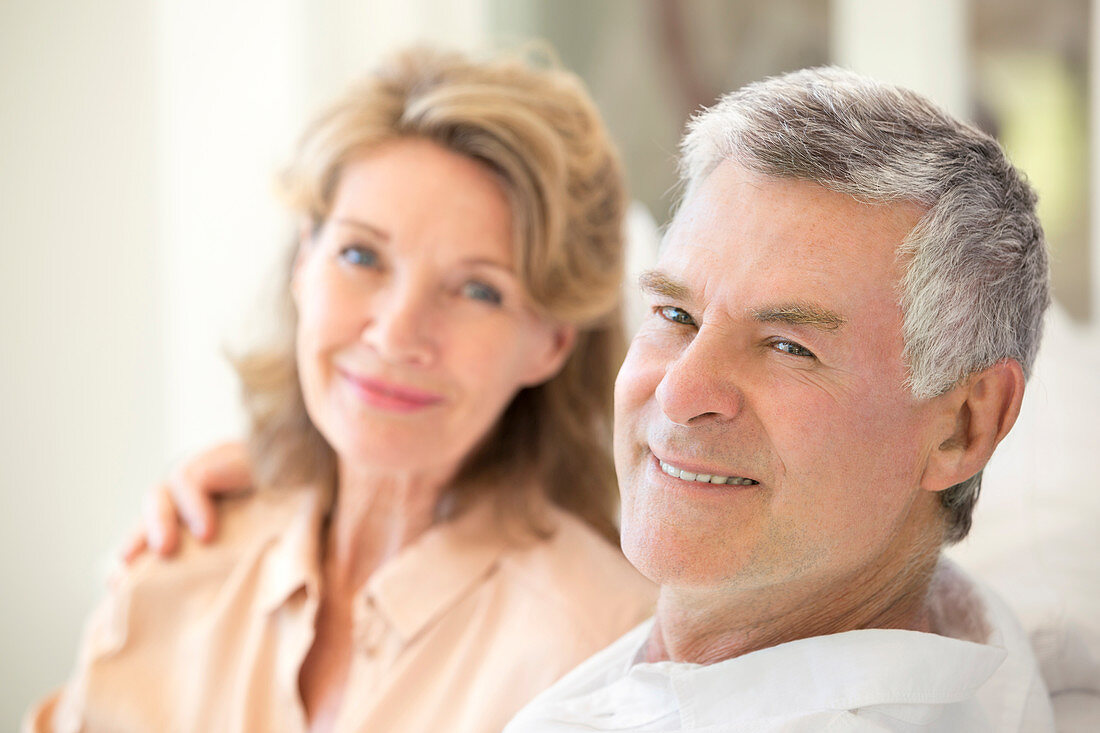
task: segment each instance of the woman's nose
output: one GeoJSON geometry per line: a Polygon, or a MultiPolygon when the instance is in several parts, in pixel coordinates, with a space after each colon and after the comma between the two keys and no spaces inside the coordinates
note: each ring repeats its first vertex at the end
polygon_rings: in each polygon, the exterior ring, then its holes
{"type": "Polygon", "coordinates": [[[427,366],[435,362],[438,355],[438,345],[434,334],[439,327],[438,314],[433,312],[433,301],[431,294],[411,283],[406,283],[378,292],[370,299],[368,319],[361,333],[362,340],[374,349],[382,359],[391,363],[427,366]]]}
{"type": "Polygon", "coordinates": [[[728,349],[719,348],[700,333],[675,360],[669,363],[655,393],[657,403],[667,418],[675,424],[692,427],[733,418],[742,410],[744,397],[737,381],[734,360],[728,349]]]}

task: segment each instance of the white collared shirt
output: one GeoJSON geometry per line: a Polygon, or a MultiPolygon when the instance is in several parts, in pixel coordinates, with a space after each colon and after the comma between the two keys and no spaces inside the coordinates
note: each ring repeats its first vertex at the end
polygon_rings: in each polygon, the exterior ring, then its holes
{"type": "MultiPolygon", "coordinates": [[[[965,580],[970,608],[977,599],[984,614],[984,643],[930,633],[901,630],[871,629],[807,638],[764,649],[710,665],[670,662],[638,663],[652,627],[652,618],[577,668],[525,707],[507,727],[504,733],[562,733],[566,731],[758,731],[778,732],[863,731],[1053,732],[1049,700],[1026,638],[1009,611],[992,594],[965,580]]],[[[948,613],[958,587],[939,601],[948,613]]]]}

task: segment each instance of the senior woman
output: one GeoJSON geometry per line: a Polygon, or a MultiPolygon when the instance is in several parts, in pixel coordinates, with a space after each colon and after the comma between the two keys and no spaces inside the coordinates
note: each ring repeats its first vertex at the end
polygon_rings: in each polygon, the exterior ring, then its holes
{"type": "Polygon", "coordinates": [[[593,105],[574,76],[504,58],[484,63],[424,50],[398,55],[340,99],[309,128],[281,182],[285,198],[302,221],[287,285],[287,327],[284,342],[237,360],[251,426],[249,447],[256,492],[221,504],[217,544],[186,543],[172,563],[143,558],[128,569],[89,623],[73,678],[27,720],[31,730],[371,731],[496,731],[535,693],[648,615],[653,593],[613,547],[614,476],[609,454],[610,398],[622,343],[618,306],[624,185],[613,147],[593,105]]]}

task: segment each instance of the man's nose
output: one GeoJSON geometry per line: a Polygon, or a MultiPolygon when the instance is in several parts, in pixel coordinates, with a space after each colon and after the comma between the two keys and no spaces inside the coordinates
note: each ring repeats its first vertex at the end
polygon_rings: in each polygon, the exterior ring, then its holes
{"type": "Polygon", "coordinates": [[[390,363],[423,366],[431,365],[438,357],[438,346],[433,332],[439,327],[438,314],[433,312],[435,304],[432,294],[414,282],[397,283],[374,294],[369,303],[368,319],[361,333],[362,340],[374,349],[382,359],[390,363]]]}
{"type": "Polygon", "coordinates": [[[738,367],[728,349],[709,341],[701,332],[666,368],[665,373],[656,389],[656,400],[665,415],[674,423],[685,426],[699,426],[710,422],[731,419],[743,409],[744,396],[737,382],[736,371],[738,367]]]}

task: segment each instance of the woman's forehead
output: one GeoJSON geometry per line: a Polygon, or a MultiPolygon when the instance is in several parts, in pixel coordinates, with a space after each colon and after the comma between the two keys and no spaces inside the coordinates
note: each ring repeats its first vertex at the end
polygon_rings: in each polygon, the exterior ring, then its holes
{"type": "Polygon", "coordinates": [[[329,219],[370,232],[378,239],[397,245],[436,248],[442,253],[459,257],[511,262],[513,237],[510,205],[496,177],[478,162],[425,141],[398,141],[353,160],[345,169],[338,184],[329,219]]]}

